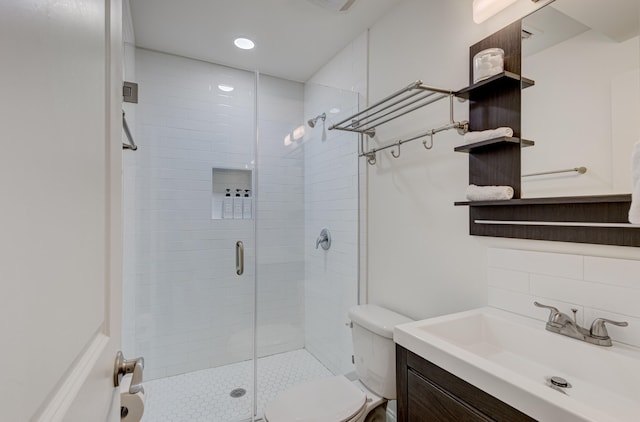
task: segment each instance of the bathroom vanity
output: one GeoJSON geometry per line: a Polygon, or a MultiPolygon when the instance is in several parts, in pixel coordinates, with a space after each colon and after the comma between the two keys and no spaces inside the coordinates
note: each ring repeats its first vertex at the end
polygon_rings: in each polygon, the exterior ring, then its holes
{"type": "Polygon", "coordinates": [[[396,344],[396,371],[398,410],[398,421],[503,421],[624,422],[635,420],[640,413],[640,387],[636,381],[640,370],[640,349],[618,343],[608,347],[596,345],[547,330],[544,322],[490,307],[486,307],[399,325],[394,328],[394,340],[396,344]]]}
{"type": "Polygon", "coordinates": [[[425,421],[443,422],[454,421],[488,421],[501,420],[513,422],[526,421],[536,421],[525,414],[417,355],[401,346],[397,345],[396,352],[396,361],[398,421],[406,422],[425,421]]]}

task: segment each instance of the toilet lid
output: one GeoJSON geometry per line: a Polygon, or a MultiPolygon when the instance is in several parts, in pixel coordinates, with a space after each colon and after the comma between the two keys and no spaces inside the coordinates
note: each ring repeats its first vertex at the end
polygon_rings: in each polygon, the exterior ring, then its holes
{"type": "Polygon", "coordinates": [[[265,418],[271,422],[321,422],[332,421],[341,422],[349,420],[363,408],[366,402],[366,394],[342,375],[313,381],[298,385],[280,394],[268,404],[265,410],[265,418]]]}

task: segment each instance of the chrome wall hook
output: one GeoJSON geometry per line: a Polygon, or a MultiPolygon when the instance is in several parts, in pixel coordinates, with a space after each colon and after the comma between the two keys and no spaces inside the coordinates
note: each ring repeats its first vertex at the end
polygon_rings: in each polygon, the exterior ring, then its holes
{"type": "Polygon", "coordinates": [[[397,155],[395,151],[391,151],[391,155],[395,158],[399,158],[401,154],[401,141],[398,141],[396,145],[397,145],[397,155]]]}
{"type": "Polygon", "coordinates": [[[429,144],[427,144],[427,139],[426,137],[423,141],[423,144],[424,148],[428,150],[432,149],[433,145],[434,130],[433,132],[433,130],[428,134],[429,136],[429,144]]]}

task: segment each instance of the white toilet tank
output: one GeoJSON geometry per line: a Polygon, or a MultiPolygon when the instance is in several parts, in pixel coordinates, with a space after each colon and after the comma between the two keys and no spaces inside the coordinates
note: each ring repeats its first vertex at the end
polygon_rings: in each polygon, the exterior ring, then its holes
{"type": "Polygon", "coordinates": [[[375,305],[361,305],[350,308],[349,317],[353,324],[352,333],[353,346],[356,370],[360,381],[373,392],[387,399],[392,400],[396,398],[395,353],[395,344],[393,340],[393,328],[397,325],[412,321],[411,319],[397,313],[375,305]]]}

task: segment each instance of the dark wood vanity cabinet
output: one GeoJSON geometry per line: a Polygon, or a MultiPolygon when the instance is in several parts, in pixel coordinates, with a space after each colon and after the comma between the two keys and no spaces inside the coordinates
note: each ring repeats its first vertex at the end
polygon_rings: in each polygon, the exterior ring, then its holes
{"type": "Polygon", "coordinates": [[[453,422],[502,421],[509,422],[536,421],[523,413],[426,360],[398,345],[396,349],[397,405],[399,422],[453,422]]]}

